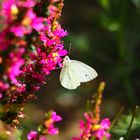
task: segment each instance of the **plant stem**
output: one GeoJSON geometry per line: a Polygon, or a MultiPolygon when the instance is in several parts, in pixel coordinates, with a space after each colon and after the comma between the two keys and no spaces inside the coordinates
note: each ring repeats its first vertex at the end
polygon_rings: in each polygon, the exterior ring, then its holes
{"type": "Polygon", "coordinates": [[[124,109],[124,107],[121,107],[120,111],[119,111],[112,122],[110,127],[108,131],[112,130],[111,129],[117,121],[121,114],[124,109]]]}
{"type": "Polygon", "coordinates": [[[138,106],[136,106],[133,112],[130,124],[127,131],[125,138],[125,140],[128,140],[128,138],[130,134],[131,129],[134,119],[136,112],[138,108],[138,106]]]}

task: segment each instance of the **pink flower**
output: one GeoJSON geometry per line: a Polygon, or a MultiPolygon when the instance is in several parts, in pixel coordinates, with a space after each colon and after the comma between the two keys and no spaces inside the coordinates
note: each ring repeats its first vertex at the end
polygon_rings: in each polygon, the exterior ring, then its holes
{"type": "Polygon", "coordinates": [[[111,136],[109,132],[108,133],[108,129],[109,129],[111,124],[108,118],[106,118],[101,121],[99,129],[96,130],[94,135],[101,140],[102,140],[103,137],[107,138],[108,140],[111,136]]]}
{"type": "Polygon", "coordinates": [[[18,83],[16,77],[20,74],[21,70],[20,69],[21,67],[24,63],[24,59],[21,58],[25,50],[23,49],[25,48],[21,48],[17,50],[19,52],[11,52],[9,55],[11,62],[9,65],[10,65],[10,68],[8,70],[8,74],[10,79],[12,83],[17,84],[18,83]]]}
{"type": "Polygon", "coordinates": [[[22,6],[27,8],[31,8],[35,5],[35,1],[33,0],[26,0],[24,1],[18,1],[18,6],[22,6]]]}
{"type": "Polygon", "coordinates": [[[3,96],[2,93],[0,93],[0,100],[3,96]]]}
{"type": "Polygon", "coordinates": [[[53,135],[55,135],[59,133],[59,132],[58,128],[54,128],[54,126],[53,125],[49,125],[48,128],[48,134],[53,135]]]}
{"type": "Polygon", "coordinates": [[[34,13],[32,9],[30,9],[26,12],[25,16],[21,22],[21,24],[16,24],[11,27],[11,29],[10,29],[12,33],[13,33],[18,37],[23,37],[23,36],[32,32],[32,29],[36,29],[34,30],[39,31],[44,28],[43,21],[44,19],[41,17],[37,17],[35,13],[34,13]]]}
{"type": "Polygon", "coordinates": [[[20,73],[20,67],[24,64],[24,60],[21,59],[17,61],[18,62],[13,63],[9,72],[9,76],[12,82],[13,83],[17,83],[16,75],[17,77],[20,73]]]}
{"type": "Polygon", "coordinates": [[[85,125],[85,122],[82,120],[81,119],[79,125],[80,123],[80,127],[78,128],[83,129],[84,129],[85,125]]]}
{"type": "Polygon", "coordinates": [[[13,33],[18,37],[22,37],[26,34],[30,32],[29,28],[28,31],[27,31],[25,27],[21,25],[18,26],[15,26],[11,27],[11,32],[13,33]]]}
{"type": "Polygon", "coordinates": [[[49,12],[51,18],[55,17],[56,13],[58,10],[56,6],[52,5],[51,4],[48,8],[49,12]]]}
{"type": "Polygon", "coordinates": [[[110,134],[110,133],[104,130],[100,129],[101,130],[96,131],[94,135],[95,136],[100,140],[102,140],[104,138],[109,139],[111,135],[110,134]]]}
{"type": "Polygon", "coordinates": [[[55,135],[59,133],[59,132],[58,128],[56,128],[54,127],[54,123],[62,120],[62,118],[58,115],[57,115],[55,111],[51,111],[49,112],[48,112],[46,117],[47,117],[45,122],[44,125],[45,126],[47,130],[47,134],[55,135]]]}
{"type": "Polygon", "coordinates": [[[1,91],[6,90],[9,88],[9,84],[8,83],[4,83],[1,79],[0,82],[0,89],[1,91]]]}
{"type": "Polygon", "coordinates": [[[58,115],[57,115],[55,111],[52,111],[52,113],[51,117],[55,123],[56,122],[61,121],[63,119],[58,115]]]}
{"type": "Polygon", "coordinates": [[[18,83],[17,86],[17,90],[19,93],[24,92],[25,92],[26,85],[24,84],[22,84],[18,83]]]}
{"type": "Polygon", "coordinates": [[[43,30],[42,30],[40,34],[40,38],[47,46],[56,45],[61,43],[61,37],[67,36],[68,34],[66,30],[65,32],[57,22],[55,26],[57,27],[53,30],[52,29],[51,24],[48,20],[47,22],[47,26],[45,26],[43,30]]]}
{"type": "Polygon", "coordinates": [[[109,119],[107,118],[103,119],[100,123],[101,124],[95,124],[93,120],[94,120],[94,118],[92,112],[86,112],[84,113],[85,121],[81,120],[80,123],[80,127],[82,130],[82,134],[81,132],[80,137],[75,137],[71,139],[74,140],[87,140],[93,137],[96,139],[101,140],[105,137],[107,139],[109,139],[111,136],[109,132],[108,131],[110,127],[111,124],[109,119]]]}
{"type": "Polygon", "coordinates": [[[1,15],[2,16],[6,18],[6,20],[9,20],[7,21],[11,20],[12,16],[11,14],[12,6],[15,5],[16,5],[15,0],[4,0],[2,4],[2,8],[1,15]]]}
{"type": "Polygon", "coordinates": [[[100,124],[102,129],[109,129],[109,128],[111,124],[110,120],[107,118],[106,118],[102,120],[100,124]]]}
{"type": "Polygon", "coordinates": [[[68,35],[68,32],[67,31],[63,31],[65,30],[61,28],[60,29],[56,29],[53,33],[54,35],[59,37],[63,37],[68,35]]]}
{"type": "Polygon", "coordinates": [[[37,31],[39,31],[43,29],[44,27],[43,22],[43,18],[34,18],[32,21],[31,26],[37,31]]]}
{"type": "Polygon", "coordinates": [[[34,14],[33,10],[30,9],[30,11],[29,9],[26,15],[26,16],[28,19],[26,20],[30,20],[30,26],[36,30],[37,31],[39,31],[43,29],[44,27],[43,23],[44,19],[41,17],[37,17],[35,13],[34,14]]]}
{"type": "Polygon", "coordinates": [[[36,138],[37,138],[37,132],[35,131],[30,131],[27,136],[27,140],[32,140],[36,138]]]}

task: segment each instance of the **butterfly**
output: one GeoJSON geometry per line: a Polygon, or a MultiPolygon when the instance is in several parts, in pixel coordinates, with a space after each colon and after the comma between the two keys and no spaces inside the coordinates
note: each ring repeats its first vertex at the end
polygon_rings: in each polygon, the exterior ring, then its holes
{"type": "Polygon", "coordinates": [[[63,87],[71,90],[75,89],[79,86],[80,86],[81,83],[87,82],[92,80],[98,76],[97,72],[91,67],[84,63],[80,61],[75,60],[71,60],[68,56],[65,56],[65,57],[62,64],[62,68],[60,74],[60,82],[63,87]]]}

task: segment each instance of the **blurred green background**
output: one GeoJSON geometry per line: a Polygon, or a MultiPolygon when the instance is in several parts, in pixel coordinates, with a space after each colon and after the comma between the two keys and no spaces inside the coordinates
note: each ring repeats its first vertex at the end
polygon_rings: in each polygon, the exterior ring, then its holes
{"type": "MultiPolygon", "coordinates": [[[[90,98],[92,94],[96,91],[98,84],[102,81],[106,81],[106,87],[103,96],[103,102],[101,108],[102,114],[101,112],[102,117],[110,117],[112,120],[122,105],[124,106],[126,112],[133,109],[135,105],[139,105],[140,93],[140,0],[65,0],[64,3],[65,3],[60,21],[63,28],[69,32],[69,35],[63,39],[65,46],[68,51],[71,45],[71,50],[69,55],[71,59],[79,60],[93,67],[97,71],[99,76],[95,80],[81,85],[77,90],[71,91],[65,89],[60,85],[59,78],[60,70],[57,70],[51,73],[51,75],[47,77],[47,84],[40,89],[38,93],[38,99],[32,102],[25,107],[26,114],[25,123],[20,129],[24,131],[24,136],[30,129],[34,130],[42,121],[45,113],[49,109],[53,109],[63,117],[63,121],[58,125],[60,128],[60,134],[57,136],[51,136],[50,140],[70,140],[72,136],[76,136],[79,135],[78,125],[79,119],[81,119],[85,108],[86,100],[90,98]]],[[[131,134],[130,140],[136,138],[140,137],[140,128],[139,128],[131,134]]],[[[114,136],[113,140],[118,139],[120,133],[119,132],[118,136],[114,136]]],[[[129,121],[126,124],[128,125],[129,121]]]]}

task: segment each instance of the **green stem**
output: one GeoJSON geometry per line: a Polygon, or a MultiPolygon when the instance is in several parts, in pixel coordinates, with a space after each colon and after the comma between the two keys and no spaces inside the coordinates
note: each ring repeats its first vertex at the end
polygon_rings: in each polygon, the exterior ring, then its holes
{"type": "Polygon", "coordinates": [[[130,134],[131,129],[134,119],[136,112],[138,108],[138,106],[136,106],[132,115],[131,121],[126,134],[125,139],[126,140],[128,140],[128,138],[130,134]]]}
{"type": "Polygon", "coordinates": [[[124,109],[124,107],[121,107],[120,111],[119,111],[112,122],[110,127],[108,131],[108,133],[117,121],[121,114],[124,109]]]}

